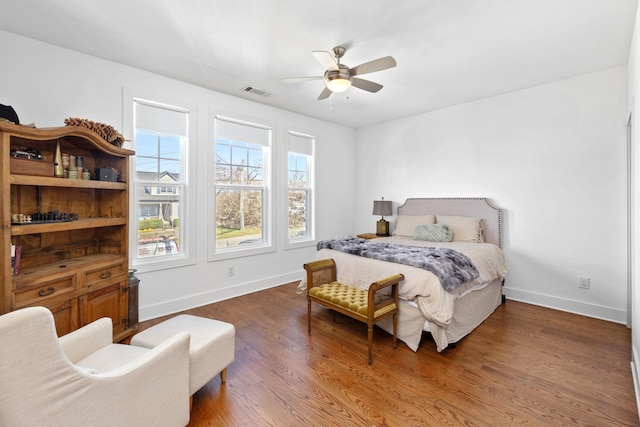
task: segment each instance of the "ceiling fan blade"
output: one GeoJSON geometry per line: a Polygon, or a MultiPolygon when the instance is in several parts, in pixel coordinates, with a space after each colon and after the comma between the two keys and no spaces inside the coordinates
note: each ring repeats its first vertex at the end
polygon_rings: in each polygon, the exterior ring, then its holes
{"type": "Polygon", "coordinates": [[[325,87],[318,97],[317,100],[322,100],[328,98],[333,92],[327,87],[325,87]]]}
{"type": "Polygon", "coordinates": [[[352,86],[362,89],[369,92],[375,93],[379,91],[379,90],[383,88],[383,85],[367,80],[358,78],[353,78],[352,81],[352,86]]]}
{"type": "Polygon", "coordinates": [[[320,80],[324,78],[323,76],[308,76],[304,77],[298,77],[282,78],[280,79],[281,81],[286,83],[295,82],[301,82],[315,80],[320,80]]]}
{"type": "Polygon", "coordinates": [[[364,63],[352,68],[351,71],[352,75],[360,75],[364,74],[383,70],[395,67],[397,64],[394,58],[390,56],[380,58],[364,63]]]}
{"type": "Polygon", "coordinates": [[[339,69],[338,65],[333,55],[326,51],[313,51],[312,53],[316,59],[326,70],[330,70],[335,71],[339,69]]]}

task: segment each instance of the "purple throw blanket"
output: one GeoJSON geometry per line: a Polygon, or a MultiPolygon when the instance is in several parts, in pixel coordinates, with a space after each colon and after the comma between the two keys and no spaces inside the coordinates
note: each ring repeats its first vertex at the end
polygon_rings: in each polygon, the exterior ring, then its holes
{"type": "Polygon", "coordinates": [[[425,269],[437,276],[446,291],[451,292],[465,282],[479,277],[479,272],[467,256],[457,251],[448,248],[428,247],[407,246],[388,243],[380,243],[351,236],[339,236],[330,240],[319,241],[317,245],[318,250],[325,248],[335,250],[346,253],[384,261],[399,263],[425,269]]]}

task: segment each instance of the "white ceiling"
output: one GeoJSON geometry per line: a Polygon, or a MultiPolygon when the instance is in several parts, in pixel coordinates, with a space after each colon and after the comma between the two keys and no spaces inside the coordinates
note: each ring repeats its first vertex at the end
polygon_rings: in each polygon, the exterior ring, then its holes
{"type": "Polygon", "coordinates": [[[626,64],[632,35],[637,0],[330,0],[318,1],[296,0],[2,0],[0,7],[0,29],[139,68],[228,94],[279,107],[353,128],[446,107],[626,64]],[[323,75],[324,70],[311,54],[313,50],[330,50],[338,44],[348,48],[342,62],[351,67],[389,54],[396,59],[398,67],[362,76],[385,86],[380,92],[373,94],[354,88],[323,101],[315,100],[323,88],[322,80],[299,83],[284,83],[279,80],[284,77],[323,75]],[[248,85],[267,91],[270,96],[262,97],[241,91],[248,85]]]}

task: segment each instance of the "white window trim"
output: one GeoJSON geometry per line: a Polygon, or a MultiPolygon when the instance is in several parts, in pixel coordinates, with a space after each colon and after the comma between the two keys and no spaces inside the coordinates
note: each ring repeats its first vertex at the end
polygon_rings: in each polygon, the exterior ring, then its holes
{"type": "Polygon", "coordinates": [[[284,211],[282,225],[284,232],[284,250],[288,250],[316,246],[316,235],[315,231],[316,217],[315,201],[316,197],[316,192],[315,179],[316,175],[317,151],[318,137],[314,136],[314,132],[307,130],[298,129],[293,126],[288,126],[288,130],[284,133],[286,136],[285,146],[282,154],[283,162],[283,197],[284,211]],[[288,236],[288,194],[289,190],[288,179],[288,158],[290,143],[290,137],[291,133],[301,136],[313,138],[312,156],[313,160],[311,170],[309,186],[311,190],[311,195],[309,203],[309,220],[312,224],[309,228],[309,238],[291,241],[288,236]]]}
{"type": "Polygon", "coordinates": [[[209,111],[207,124],[208,128],[207,151],[207,207],[208,229],[207,234],[208,262],[210,262],[276,252],[276,246],[274,240],[274,206],[276,202],[276,195],[273,189],[273,178],[276,165],[274,153],[277,149],[278,133],[276,125],[269,120],[250,117],[240,113],[226,111],[212,107],[209,111]],[[223,252],[216,249],[216,230],[215,179],[214,124],[217,116],[232,121],[244,122],[271,129],[271,140],[267,155],[265,196],[263,244],[244,248],[225,249],[223,252]]]}
{"type": "MultiPolygon", "coordinates": [[[[189,143],[185,150],[186,161],[184,175],[185,196],[181,203],[184,218],[180,219],[186,243],[181,242],[180,254],[142,260],[134,259],[132,251],[137,245],[137,230],[132,226],[129,230],[129,242],[130,252],[129,256],[130,266],[142,273],[174,268],[190,265],[195,265],[197,260],[197,234],[196,230],[197,212],[197,183],[196,179],[197,145],[197,104],[189,101],[147,90],[124,87],[123,92],[123,132],[129,148],[136,150],[133,146],[134,136],[134,100],[139,99],[162,105],[174,106],[189,111],[188,129],[189,143]]],[[[135,198],[135,182],[132,175],[129,184],[130,191],[129,210],[130,224],[134,224],[137,217],[135,198]]],[[[130,172],[135,174],[135,160],[133,156],[130,160],[130,172]]]]}

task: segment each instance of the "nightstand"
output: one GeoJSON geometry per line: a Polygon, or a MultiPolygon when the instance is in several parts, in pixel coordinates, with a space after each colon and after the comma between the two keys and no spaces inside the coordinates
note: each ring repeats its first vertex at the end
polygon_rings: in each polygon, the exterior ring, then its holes
{"type": "Polygon", "coordinates": [[[384,236],[378,235],[375,233],[365,233],[363,234],[358,234],[357,237],[368,240],[377,238],[382,237],[387,237],[389,236],[384,236]]]}

